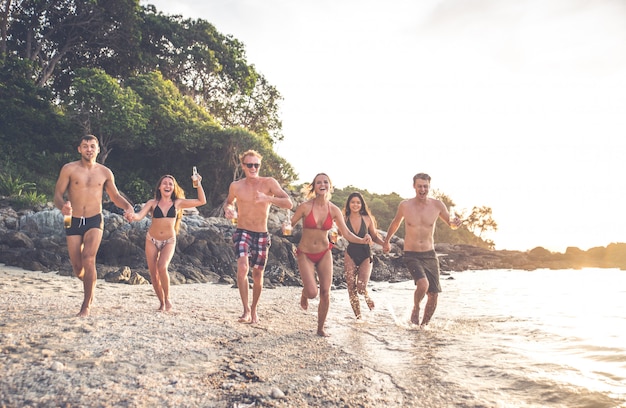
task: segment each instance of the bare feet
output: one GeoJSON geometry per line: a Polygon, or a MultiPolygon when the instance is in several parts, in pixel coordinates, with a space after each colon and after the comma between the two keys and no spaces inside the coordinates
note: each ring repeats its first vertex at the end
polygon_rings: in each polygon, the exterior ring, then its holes
{"type": "Polygon", "coordinates": [[[329,334],[322,329],[317,331],[317,335],[321,337],[330,337],[330,334],[329,334]]]}
{"type": "Polygon", "coordinates": [[[411,323],[417,325],[419,325],[419,308],[415,308],[414,306],[411,316],[411,323]]]}
{"type": "Polygon", "coordinates": [[[258,324],[260,321],[256,312],[257,311],[255,311],[251,313],[251,318],[250,323],[253,324],[258,324]]]}
{"type": "Polygon", "coordinates": [[[172,305],[170,301],[168,299],[165,304],[165,311],[168,312],[172,309],[172,305]]]}
{"type": "Polygon", "coordinates": [[[83,307],[77,315],[77,317],[88,317],[90,313],[90,308],[88,307],[84,308],[83,307]]]}
{"type": "Polygon", "coordinates": [[[239,317],[238,322],[243,323],[250,323],[251,319],[251,317],[250,312],[245,312],[239,317]]]}
{"type": "Polygon", "coordinates": [[[302,292],[301,298],[300,305],[301,303],[301,308],[306,311],[308,308],[308,298],[302,292]]]}

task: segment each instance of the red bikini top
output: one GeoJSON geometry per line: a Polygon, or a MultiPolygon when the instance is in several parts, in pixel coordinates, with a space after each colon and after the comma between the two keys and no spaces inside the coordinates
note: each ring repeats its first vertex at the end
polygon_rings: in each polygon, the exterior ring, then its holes
{"type": "Polygon", "coordinates": [[[313,210],[313,205],[310,212],[305,218],[303,222],[303,228],[314,229],[326,230],[326,231],[331,229],[333,224],[333,220],[331,216],[330,209],[330,203],[328,206],[328,214],[321,227],[318,227],[317,222],[314,217],[313,210]]]}

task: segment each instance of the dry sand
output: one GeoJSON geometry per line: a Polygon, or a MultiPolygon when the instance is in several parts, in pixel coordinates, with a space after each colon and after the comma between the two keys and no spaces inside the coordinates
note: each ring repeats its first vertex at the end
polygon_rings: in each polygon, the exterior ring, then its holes
{"type": "Polygon", "coordinates": [[[311,301],[309,313],[299,309],[300,288],[284,287],[263,290],[259,314],[261,322],[255,325],[236,322],[242,308],[237,289],[229,286],[212,284],[190,284],[173,286],[171,290],[174,309],[168,313],[157,312],[158,302],[150,285],[131,286],[98,281],[91,316],[86,318],[75,317],[83,298],[82,283],[77,279],[50,273],[25,271],[0,264],[0,407],[7,407],[381,407],[407,406],[412,399],[407,390],[396,387],[387,375],[367,366],[326,339],[315,335],[317,302],[311,301]]]}

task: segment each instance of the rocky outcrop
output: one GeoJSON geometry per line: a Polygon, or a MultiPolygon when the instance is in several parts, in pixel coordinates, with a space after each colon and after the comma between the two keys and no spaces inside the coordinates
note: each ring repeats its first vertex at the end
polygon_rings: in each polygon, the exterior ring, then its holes
{"type": "MultiPolygon", "coordinates": [[[[72,275],[60,212],[49,205],[43,209],[17,212],[9,207],[0,208],[0,263],[30,270],[49,272],[56,271],[63,275],[72,275]]],[[[190,212],[183,217],[175,254],[170,267],[171,280],[173,284],[200,282],[216,282],[235,285],[236,261],[231,240],[234,229],[228,220],[218,217],[202,217],[196,212],[190,212]]],[[[531,270],[543,268],[562,269],[589,267],[614,267],[626,269],[626,244],[612,244],[605,248],[596,248],[586,251],[569,247],[565,254],[552,253],[540,247],[527,252],[511,251],[493,251],[468,245],[453,245],[442,243],[436,245],[443,272],[488,269],[514,269],[531,270]]],[[[145,236],[150,223],[148,219],[130,224],[115,212],[104,210],[105,226],[102,242],[97,257],[98,277],[107,281],[139,284],[150,282],[144,255],[145,236]]],[[[292,236],[283,237],[279,229],[286,215],[283,211],[272,211],[268,224],[272,239],[264,286],[287,285],[301,285],[294,251],[301,232],[299,227],[295,228],[292,236]]],[[[390,253],[384,255],[380,246],[374,245],[373,281],[398,281],[410,279],[410,275],[401,261],[403,240],[394,236],[390,253]]],[[[334,263],[334,285],[344,287],[343,256],[347,242],[341,239],[333,249],[334,263]]]]}

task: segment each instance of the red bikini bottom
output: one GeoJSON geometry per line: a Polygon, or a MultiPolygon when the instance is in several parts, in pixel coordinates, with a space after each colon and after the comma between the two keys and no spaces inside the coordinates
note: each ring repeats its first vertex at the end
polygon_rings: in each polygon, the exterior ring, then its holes
{"type": "Polygon", "coordinates": [[[332,249],[333,245],[330,241],[329,244],[328,248],[318,253],[308,253],[301,251],[298,247],[296,250],[296,254],[303,254],[308,258],[316,265],[317,265],[327,252],[332,249]]]}

